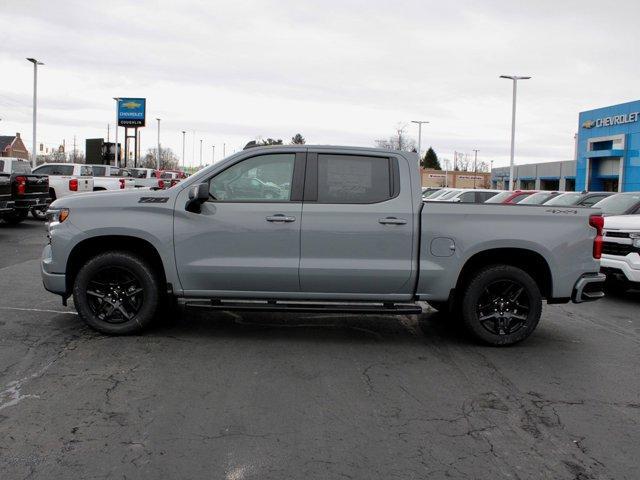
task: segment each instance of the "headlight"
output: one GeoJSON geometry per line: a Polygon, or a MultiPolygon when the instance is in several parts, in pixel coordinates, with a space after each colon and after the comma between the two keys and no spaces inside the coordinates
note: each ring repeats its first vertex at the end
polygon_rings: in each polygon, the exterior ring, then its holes
{"type": "Polygon", "coordinates": [[[68,218],[69,214],[69,209],[65,208],[59,209],[48,209],[46,213],[47,221],[49,225],[56,223],[62,223],[68,218]]]}
{"type": "Polygon", "coordinates": [[[631,233],[629,236],[632,241],[633,246],[637,248],[640,248],[640,233],[631,233]]]}

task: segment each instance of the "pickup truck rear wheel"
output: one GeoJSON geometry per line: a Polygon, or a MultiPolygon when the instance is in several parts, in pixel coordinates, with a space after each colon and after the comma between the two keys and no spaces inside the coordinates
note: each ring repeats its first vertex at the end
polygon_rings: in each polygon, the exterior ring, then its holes
{"type": "Polygon", "coordinates": [[[540,318],[542,307],[542,297],[536,282],[522,269],[508,265],[493,265],[480,270],[472,277],[464,291],[462,302],[462,313],[463,321],[468,330],[477,338],[486,343],[496,346],[502,346],[511,345],[526,339],[536,328],[540,318]]]}
{"type": "Polygon", "coordinates": [[[137,333],[150,324],[154,317],[160,298],[159,282],[153,269],[141,258],[128,252],[115,252],[102,253],[92,258],[82,266],[75,279],[73,290],[74,303],[79,314],[84,321],[93,328],[103,333],[118,335],[137,333]]]}

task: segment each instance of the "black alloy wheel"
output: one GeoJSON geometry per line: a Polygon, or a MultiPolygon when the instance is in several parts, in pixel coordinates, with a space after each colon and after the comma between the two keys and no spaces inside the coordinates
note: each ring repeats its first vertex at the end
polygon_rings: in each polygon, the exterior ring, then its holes
{"type": "Polygon", "coordinates": [[[463,290],[461,300],[462,306],[462,320],[470,333],[483,342],[496,346],[512,345],[529,337],[538,325],[542,309],[542,295],[536,281],[523,269],[510,265],[492,265],[480,269],[471,276],[463,290]]]}
{"type": "Polygon", "coordinates": [[[506,279],[493,282],[486,286],[482,294],[478,299],[476,310],[480,324],[488,331],[495,335],[510,335],[525,327],[529,316],[530,302],[524,286],[518,281],[506,279]]]}
{"type": "Polygon", "coordinates": [[[143,257],[128,251],[109,251],[90,258],[83,264],[75,278],[73,286],[73,296],[74,304],[81,318],[91,327],[103,333],[117,335],[137,333],[152,323],[164,298],[160,286],[163,282],[161,272],[143,257]]]}
{"type": "Polygon", "coordinates": [[[122,323],[134,319],[141,309],[144,299],[144,295],[140,280],[128,269],[117,266],[115,267],[107,267],[97,271],[89,281],[86,293],[91,311],[99,320],[109,323],[122,323]]]}

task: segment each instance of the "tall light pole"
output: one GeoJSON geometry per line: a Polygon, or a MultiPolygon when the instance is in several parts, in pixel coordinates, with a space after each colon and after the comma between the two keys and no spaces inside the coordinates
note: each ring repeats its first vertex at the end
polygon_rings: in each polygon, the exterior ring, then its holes
{"type": "Polygon", "coordinates": [[[185,159],[185,139],[186,131],[182,131],[183,140],[182,145],[182,156],[183,172],[185,169],[186,164],[185,159]]]}
{"type": "Polygon", "coordinates": [[[32,161],[32,168],[36,168],[37,150],[36,132],[37,114],[37,69],[38,65],[43,65],[45,64],[33,58],[26,58],[29,62],[33,63],[34,69],[33,92],[33,128],[32,161]]]}
{"type": "Polygon", "coordinates": [[[510,158],[509,186],[509,190],[514,191],[513,179],[514,181],[514,159],[515,137],[515,130],[516,108],[517,84],[518,80],[526,80],[532,78],[529,76],[517,76],[501,75],[500,78],[509,79],[513,81],[512,116],[511,141],[510,158]]]}
{"type": "Polygon", "coordinates": [[[202,155],[203,143],[203,139],[200,139],[200,159],[199,163],[201,167],[202,165],[202,155]]]}
{"type": "Polygon", "coordinates": [[[160,170],[161,164],[160,160],[161,156],[160,134],[160,126],[161,118],[156,118],[157,122],[158,122],[157,137],[157,170],[160,170]]]}
{"type": "Polygon", "coordinates": [[[215,145],[212,145],[212,164],[215,163],[215,145]]]}
{"type": "Polygon", "coordinates": [[[226,156],[226,143],[223,143],[223,160],[226,156]]]}
{"type": "Polygon", "coordinates": [[[477,149],[473,149],[475,155],[474,158],[474,189],[476,188],[476,184],[477,168],[477,155],[479,150],[477,149]]]}
{"type": "Polygon", "coordinates": [[[421,132],[422,124],[427,124],[431,122],[427,121],[414,121],[416,120],[410,122],[417,124],[419,129],[418,136],[418,153],[419,161],[421,161],[421,132]]]}
{"type": "Polygon", "coordinates": [[[115,130],[115,137],[114,160],[114,165],[115,167],[119,167],[119,161],[118,163],[119,158],[118,143],[118,120],[119,122],[118,114],[120,97],[113,97],[113,98],[116,102],[116,107],[115,130]]]}

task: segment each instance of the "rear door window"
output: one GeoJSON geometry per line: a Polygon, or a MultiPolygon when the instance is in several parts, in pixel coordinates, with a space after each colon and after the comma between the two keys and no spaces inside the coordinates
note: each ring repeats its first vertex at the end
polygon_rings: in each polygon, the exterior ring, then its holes
{"type": "Polygon", "coordinates": [[[471,192],[466,192],[462,194],[458,197],[461,204],[462,203],[476,203],[476,192],[469,191],[471,192]]]}
{"type": "Polygon", "coordinates": [[[83,176],[91,176],[93,175],[93,171],[91,166],[88,166],[84,165],[86,166],[81,166],[80,171],[80,175],[83,176]]]}
{"type": "Polygon", "coordinates": [[[25,161],[13,160],[12,163],[12,173],[23,174],[30,174],[31,172],[31,168],[30,163],[25,161]]]}
{"type": "Polygon", "coordinates": [[[326,154],[317,154],[317,177],[318,181],[317,202],[322,203],[351,204],[368,204],[382,202],[388,200],[394,196],[394,186],[392,180],[392,163],[391,159],[384,157],[326,154]]]}
{"type": "Polygon", "coordinates": [[[92,166],[93,175],[95,176],[102,177],[106,176],[106,167],[104,166],[99,166],[93,165],[95,166],[92,166]]]}

